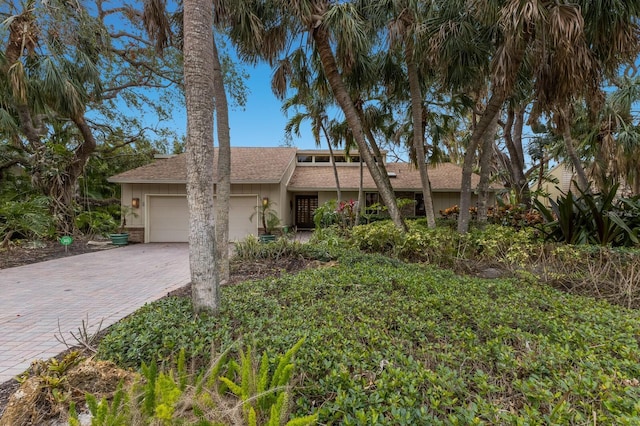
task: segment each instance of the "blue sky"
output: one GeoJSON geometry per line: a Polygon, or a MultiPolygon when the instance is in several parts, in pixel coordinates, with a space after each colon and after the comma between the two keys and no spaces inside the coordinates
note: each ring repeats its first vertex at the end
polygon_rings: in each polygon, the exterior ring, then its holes
{"type": "MultiPolygon", "coordinates": [[[[254,146],[271,147],[282,146],[285,142],[285,134],[284,129],[288,119],[281,110],[281,103],[273,94],[271,90],[271,81],[272,71],[267,64],[259,64],[255,67],[240,64],[250,76],[246,83],[249,89],[249,93],[245,108],[235,107],[230,106],[229,114],[231,141],[231,146],[254,146]]],[[[294,146],[301,148],[315,148],[315,143],[308,124],[301,127],[301,137],[294,136],[292,142],[294,146]]],[[[173,122],[169,124],[180,136],[186,134],[186,117],[184,109],[180,106],[180,112],[176,111],[173,122]]],[[[293,110],[288,114],[293,116],[293,110]]],[[[169,123],[159,123],[164,126],[169,123]]]]}

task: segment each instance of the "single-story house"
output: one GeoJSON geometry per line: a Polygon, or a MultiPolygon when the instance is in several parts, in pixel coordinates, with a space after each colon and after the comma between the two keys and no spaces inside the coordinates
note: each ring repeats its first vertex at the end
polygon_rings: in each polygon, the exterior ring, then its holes
{"type": "MultiPolygon", "coordinates": [[[[327,150],[303,150],[292,147],[259,148],[255,147],[232,147],[231,154],[230,240],[238,240],[259,232],[260,221],[253,217],[258,205],[265,197],[270,200],[283,225],[303,229],[313,228],[313,213],[318,206],[337,197],[334,173],[327,150]]],[[[122,184],[122,205],[132,207],[135,214],[127,217],[127,226],[132,241],[149,242],[182,242],[188,239],[188,211],[186,197],[186,158],[183,154],[156,159],[153,163],[111,177],[108,181],[122,184]]],[[[435,212],[458,204],[461,180],[461,167],[450,163],[429,167],[435,212]]],[[[424,216],[420,175],[416,168],[406,163],[388,163],[382,157],[397,197],[415,200],[408,215],[413,216],[424,216]]],[[[358,153],[354,151],[348,158],[341,152],[334,156],[338,171],[342,200],[357,200],[360,177],[358,153]]],[[[365,165],[363,184],[367,206],[380,202],[376,186],[365,165]]],[[[472,188],[477,187],[479,176],[473,175],[472,188]]]]}

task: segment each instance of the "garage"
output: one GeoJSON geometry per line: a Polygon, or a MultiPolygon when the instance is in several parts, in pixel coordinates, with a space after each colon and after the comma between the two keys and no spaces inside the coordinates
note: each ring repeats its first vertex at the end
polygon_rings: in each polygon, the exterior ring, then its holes
{"type": "MultiPolygon", "coordinates": [[[[146,235],[145,242],[188,242],[188,209],[186,196],[156,195],[148,195],[147,200],[147,208],[146,235]]],[[[256,195],[232,195],[230,201],[229,224],[229,241],[240,240],[251,234],[257,235],[258,229],[258,223],[249,219],[255,208],[258,200],[256,195]]]]}

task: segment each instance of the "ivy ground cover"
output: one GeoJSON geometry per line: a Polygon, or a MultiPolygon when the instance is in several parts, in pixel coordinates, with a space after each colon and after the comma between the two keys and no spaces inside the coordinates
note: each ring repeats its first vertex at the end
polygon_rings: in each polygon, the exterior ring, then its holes
{"type": "Polygon", "coordinates": [[[217,318],[194,317],[187,299],[169,298],[147,306],[112,330],[101,343],[100,356],[133,368],[149,361],[168,359],[182,347],[194,358],[207,358],[211,347],[225,348],[238,338],[270,354],[283,353],[303,336],[307,339],[297,354],[295,387],[292,400],[294,415],[319,413],[319,424],[630,424],[640,424],[640,313],[589,299],[562,293],[546,286],[511,280],[486,280],[458,276],[444,270],[392,260],[382,256],[350,253],[323,267],[276,279],[248,282],[223,288],[224,307],[217,318]]]}

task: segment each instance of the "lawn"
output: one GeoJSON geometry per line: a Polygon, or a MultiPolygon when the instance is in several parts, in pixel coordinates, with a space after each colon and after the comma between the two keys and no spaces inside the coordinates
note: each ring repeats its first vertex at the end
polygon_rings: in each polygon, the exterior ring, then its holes
{"type": "Polygon", "coordinates": [[[545,285],[514,279],[487,280],[456,275],[449,271],[351,250],[318,268],[262,281],[251,281],[223,288],[223,307],[218,317],[193,317],[188,298],[170,298],[148,305],[115,327],[101,343],[99,355],[127,367],[138,368],[142,362],[168,361],[182,349],[199,361],[206,361],[213,347],[220,350],[231,346],[237,339],[272,358],[289,350],[301,337],[307,337],[296,355],[291,412],[299,416],[318,412],[320,424],[640,424],[640,315],[637,310],[628,310],[589,298],[566,294],[545,285]]]}

